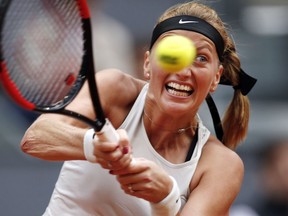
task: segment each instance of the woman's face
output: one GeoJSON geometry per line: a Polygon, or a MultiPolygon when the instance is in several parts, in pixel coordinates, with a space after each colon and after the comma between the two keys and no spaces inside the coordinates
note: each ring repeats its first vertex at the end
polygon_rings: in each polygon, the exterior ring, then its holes
{"type": "Polygon", "coordinates": [[[161,110],[165,112],[183,113],[190,112],[197,112],[200,106],[205,99],[208,93],[209,92],[214,92],[220,79],[223,69],[222,65],[220,65],[219,60],[214,43],[208,38],[198,33],[190,31],[180,30],[173,30],[165,33],[159,37],[151,51],[145,54],[144,69],[144,76],[150,80],[150,84],[148,94],[148,98],[161,110]],[[176,35],[174,34],[186,36],[191,39],[194,43],[197,49],[197,56],[192,65],[176,73],[170,74],[166,72],[157,64],[155,56],[155,48],[160,40],[170,35],[176,35]]]}

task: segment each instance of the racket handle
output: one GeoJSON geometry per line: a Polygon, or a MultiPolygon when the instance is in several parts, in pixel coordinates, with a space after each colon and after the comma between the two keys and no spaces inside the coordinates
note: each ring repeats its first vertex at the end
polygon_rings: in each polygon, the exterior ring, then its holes
{"type": "Polygon", "coordinates": [[[108,119],[106,117],[106,121],[103,127],[100,131],[96,132],[96,134],[98,137],[100,141],[105,141],[118,142],[119,140],[119,135],[116,131],[116,130],[108,119]]]}

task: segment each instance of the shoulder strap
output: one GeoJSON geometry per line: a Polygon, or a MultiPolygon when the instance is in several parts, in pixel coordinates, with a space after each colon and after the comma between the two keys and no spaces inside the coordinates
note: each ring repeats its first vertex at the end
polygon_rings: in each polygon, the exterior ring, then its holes
{"type": "Polygon", "coordinates": [[[209,93],[206,98],[206,102],[207,104],[212,117],[214,128],[217,138],[221,141],[222,141],[224,132],[223,131],[221,120],[220,116],[215,103],[213,99],[209,93]]]}

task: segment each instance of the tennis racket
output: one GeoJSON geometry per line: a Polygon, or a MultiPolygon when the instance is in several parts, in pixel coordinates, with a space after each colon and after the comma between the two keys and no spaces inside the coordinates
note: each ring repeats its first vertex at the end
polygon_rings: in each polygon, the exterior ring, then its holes
{"type": "Polygon", "coordinates": [[[13,100],[22,107],[28,110],[44,113],[57,113],[72,117],[80,120],[92,127],[102,140],[117,141],[119,136],[109,121],[105,116],[101,106],[96,84],[93,58],[91,25],[89,9],[86,0],[0,0],[0,29],[1,33],[0,38],[0,58],[1,62],[0,69],[0,77],[3,87],[13,100]],[[73,100],[80,90],[87,79],[88,82],[90,94],[96,116],[96,119],[92,119],[64,108],[73,100]]]}

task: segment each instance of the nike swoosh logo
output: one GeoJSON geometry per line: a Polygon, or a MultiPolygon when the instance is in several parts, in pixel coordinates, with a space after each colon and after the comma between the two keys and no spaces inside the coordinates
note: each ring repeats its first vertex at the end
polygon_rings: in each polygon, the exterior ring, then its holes
{"type": "Polygon", "coordinates": [[[185,21],[184,22],[181,18],[179,21],[179,24],[183,24],[192,23],[198,23],[198,21],[189,20],[185,21]]]}

